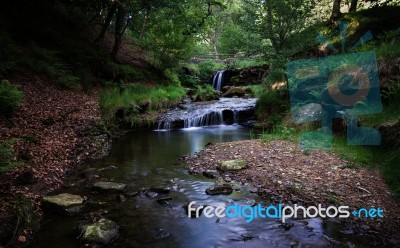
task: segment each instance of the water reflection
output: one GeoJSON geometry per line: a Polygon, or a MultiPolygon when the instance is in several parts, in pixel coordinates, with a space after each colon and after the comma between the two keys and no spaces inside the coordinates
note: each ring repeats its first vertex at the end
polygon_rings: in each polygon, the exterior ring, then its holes
{"type": "MultiPolygon", "coordinates": [[[[245,219],[226,219],[218,220],[214,218],[209,219],[202,216],[198,219],[189,219],[182,207],[185,203],[196,201],[200,204],[206,204],[214,206],[228,206],[235,203],[246,204],[246,199],[252,198],[260,202],[256,195],[250,193],[245,187],[235,195],[240,194],[244,200],[236,202],[233,196],[207,196],[204,190],[213,185],[213,181],[200,176],[188,175],[185,169],[174,163],[180,156],[197,152],[209,143],[250,139],[249,130],[236,126],[215,126],[217,127],[197,128],[164,132],[138,131],[125,136],[116,141],[110,156],[94,163],[93,167],[102,168],[113,164],[119,169],[106,171],[103,177],[119,182],[124,182],[128,184],[131,191],[137,191],[144,187],[159,186],[169,186],[172,190],[169,195],[173,200],[167,205],[158,204],[157,198],[161,196],[150,197],[143,194],[133,198],[129,198],[125,203],[117,203],[114,196],[102,194],[92,194],[89,189],[80,188],[68,190],[81,195],[89,195],[93,202],[106,202],[94,208],[85,208],[86,213],[100,208],[108,211],[107,217],[117,222],[121,227],[120,237],[112,243],[110,247],[244,247],[323,247],[328,244],[322,237],[322,226],[318,219],[310,221],[317,232],[310,231],[302,221],[296,221],[295,227],[288,231],[281,228],[279,220],[257,219],[250,223],[246,223],[245,219]],[[165,237],[160,239],[155,238],[159,236],[165,237]]],[[[34,247],[53,247],[61,242],[64,247],[75,247],[79,245],[74,235],[74,228],[79,224],[79,216],[73,217],[62,217],[54,215],[46,215],[43,226],[34,247]]]]}

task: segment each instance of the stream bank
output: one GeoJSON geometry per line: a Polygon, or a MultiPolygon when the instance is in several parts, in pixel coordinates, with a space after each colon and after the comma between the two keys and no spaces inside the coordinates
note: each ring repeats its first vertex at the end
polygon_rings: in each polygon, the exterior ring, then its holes
{"type": "Polygon", "coordinates": [[[217,171],[216,177],[220,177],[228,182],[232,180],[251,185],[256,193],[266,199],[272,204],[300,204],[306,206],[316,206],[317,204],[338,206],[343,205],[348,206],[352,209],[379,207],[384,210],[384,218],[380,219],[356,218],[352,216],[347,219],[334,219],[329,221],[343,224],[333,238],[340,240],[352,239],[359,240],[363,247],[373,245],[381,247],[391,247],[399,245],[400,219],[398,212],[399,203],[391,195],[388,188],[377,170],[362,168],[353,168],[345,161],[334,154],[324,151],[317,151],[303,152],[295,144],[284,141],[273,141],[268,144],[263,144],[259,139],[226,143],[212,144],[194,155],[182,157],[183,163],[187,164],[189,172],[193,174],[203,174],[209,171],[217,171]],[[233,171],[223,171],[219,170],[222,161],[244,160],[248,167],[244,169],[233,171]]]}

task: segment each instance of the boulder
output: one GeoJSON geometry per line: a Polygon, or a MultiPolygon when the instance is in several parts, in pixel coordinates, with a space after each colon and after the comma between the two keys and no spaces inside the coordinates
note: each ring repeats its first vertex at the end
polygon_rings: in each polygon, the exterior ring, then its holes
{"type": "Polygon", "coordinates": [[[169,194],[171,190],[169,187],[152,187],[151,186],[150,191],[153,192],[160,194],[169,194]]]}
{"type": "Polygon", "coordinates": [[[205,170],[207,171],[203,171],[203,176],[204,176],[211,179],[218,178],[219,176],[219,174],[217,170],[205,170]]]}
{"type": "Polygon", "coordinates": [[[81,177],[87,179],[96,178],[94,177],[99,177],[97,169],[93,168],[88,168],[81,172],[81,177]]]}
{"type": "Polygon", "coordinates": [[[53,212],[57,212],[62,214],[71,215],[78,213],[83,207],[85,202],[84,198],[78,195],[73,195],[68,193],[64,193],[62,194],[50,196],[45,196],[43,199],[43,207],[48,210],[53,212]]]}
{"type": "Polygon", "coordinates": [[[321,104],[314,103],[310,103],[296,109],[292,112],[292,116],[296,123],[300,124],[301,123],[311,122],[316,121],[321,121],[323,118],[324,112],[322,108],[321,104]]]}
{"type": "Polygon", "coordinates": [[[244,88],[238,87],[231,87],[231,88],[221,96],[226,97],[244,97],[246,94],[246,90],[244,88]]]}
{"type": "Polygon", "coordinates": [[[400,121],[396,121],[392,122],[387,122],[382,124],[377,127],[378,131],[381,133],[382,141],[384,144],[391,145],[398,145],[400,138],[400,121]]]}
{"type": "Polygon", "coordinates": [[[221,195],[221,194],[225,195],[229,195],[233,192],[233,188],[231,186],[225,185],[223,186],[217,186],[206,189],[206,194],[211,195],[221,195]]]}
{"type": "Polygon", "coordinates": [[[240,170],[246,168],[247,168],[247,162],[244,160],[229,160],[227,161],[222,161],[218,167],[221,170],[240,170]]]}
{"type": "Polygon", "coordinates": [[[95,183],[93,186],[93,190],[97,191],[106,192],[111,192],[109,193],[118,192],[123,192],[126,188],[126,184],[121,183],[109,182],[102,181],[95,183]]]}
{"type": "Polygon", "coordinates": [[[118,236],[119,228],[119,226],[114,222],[110,220],[103,218],[101,218],[96,222],[92,224],[88,225],[83,225],[81,230],[83,234],[80,240],[84,243],[106,245],[108,244],[118,236]]]}

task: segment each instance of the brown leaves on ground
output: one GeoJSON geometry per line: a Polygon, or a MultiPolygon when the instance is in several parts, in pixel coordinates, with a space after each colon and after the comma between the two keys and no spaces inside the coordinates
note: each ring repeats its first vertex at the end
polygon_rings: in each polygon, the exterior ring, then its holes
{"type": "MultiPolygon", "coordinates": [[[[321,204],[326,206],[333,205],[346,205],[352,209],[379,207],[384,210],[385,219],[372,219],[368,224],[372,229],[383,234],[398,234],[400,229],[399,223],[400,215],[398,210],[399,204],[390,194],[389,190],[377,170],[364,168],[350,168],[346,166],[346,162],[334,154],[326,151],[311,151],[307,153],[300,151],[295,144],[284,141],[274,141],[268,144],[264,144],[256,140],[250,140],[217,144],[209,146],[200,152],[190,157],[185,157],[185,161],[189,166],[190,173],[201,173],[208,169],[215,169],[220,162],[225,160],[242,159],[247,161],[249,168],[240,171],[232,172],[234,179],[243,183],[248,182],[258,189],[258,193],[270,199],[280,199],[286,203],[301,203],[307,206],[321,204]]],[[[357,226],[365,224],[365,219],[352,222],[357,226]]],[[[355,219],[350,217],[346,220],[355,219]]]]}
{"type": "Polygon", "coordinates": [[[0,119],[0,142],[12,138],[17,138],[18,140],[14,147],[20,157],[26,160],[25,166],[0,175],[0,194],[2,198],[0,212],[5,211],[5,205],[13,200],[16,195],[22,194],[33,199],[39,199],[41,194],[55,189],[61,186],[68,172],[72,172],[76,165],[85,160],[96,148],[92,139],[84,134],[89,130],[100,120],[100,116],[98,102],[95,97],[85,94],[79,90],[61,89],[38,77],[25,75],[10,81],[18,85],[24,93],[24,99],[21,107],[13,115],[10,119],[0,119]],[[23,184],[15,182],[19,175],[28,168],[32,171],[34,183],[23,184]]]}

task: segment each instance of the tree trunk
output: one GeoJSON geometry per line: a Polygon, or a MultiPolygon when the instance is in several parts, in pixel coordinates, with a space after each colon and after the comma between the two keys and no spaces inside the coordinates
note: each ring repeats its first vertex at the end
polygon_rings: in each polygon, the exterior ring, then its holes
{"type": "Polygon", "coordinates": [[[114,45],[111,55],[113,59],[116,59],[117,54],[121,45],[122,41],[123,32],[125,31],[126,19],[127,15],[127,11],[125,7],[121,5],[118,5],[116,17],[115,28],[115,35],[114,33],[115,38],[114,45]]]}
{"type": "Polygon", "coordinates": [[[279,46],[277,41],[274,36],[273,29],[273,23],[272,10],[271,1],[268,1],[266,6],[267,10],[267,21],[266,21],[268,36],[270,37],[268,37],[271,41],[272,45],[277,52],[279,50],[279,46]]]}
{"type": "Polygon", "coordinates": [[[143,22],[140,34],[140,38],[138,39],[142,40],[144,37],[146,31],[147,25],[148,16],[148,12],[146,9],[146,12],[144,16],[143,22]]]}
{"type": "Polygon", "coordinates": [[[351,0],[351,4],[350,7],[349,12],[355,12],[357,9],[358,0],[351,0]]]}
{"type": "Polygon", "coordinates": [[[334,0],[333,4],[332,13],[330,18],[331,22],[335,22],[337,20],[341,17],[340,7],[341,3],[341,0],[334,0]]]}
{"type": "Polygon", "coordinates": [[[103,25],[98,37],[96,40],[96,42],[98,42],[104,39],[105,34],[108,28],[109,27],[113,17],[114,17],[115,13],[117,9],[117,3],[115,2],[113,2],[109,9],[109,10],[103,25]]]}

